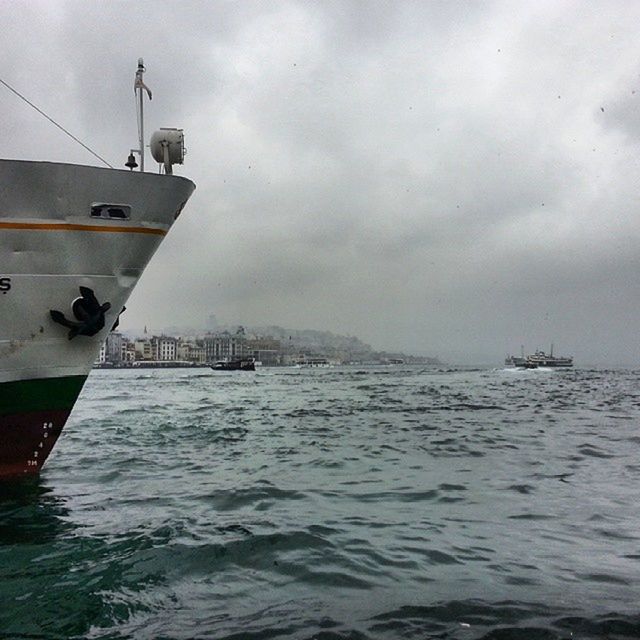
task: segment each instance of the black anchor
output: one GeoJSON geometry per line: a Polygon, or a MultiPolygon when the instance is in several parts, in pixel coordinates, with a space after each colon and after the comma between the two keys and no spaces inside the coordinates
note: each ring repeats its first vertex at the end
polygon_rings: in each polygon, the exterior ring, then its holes
{"type": "Polygon", "coordinates": [[[105,325],[105,313],[112,307],[108,301],[101,305],[96,298],[92,289],[83,286],[79,287],[81,297],[75,300],[72,305],[72,312],[78,321],[68,320],[62,312],[55,310],[50,310],[51,318],[57,323],[69,328],[68,339],[70,340],[78,335],[93,336],[97,334],[105,325]]]}

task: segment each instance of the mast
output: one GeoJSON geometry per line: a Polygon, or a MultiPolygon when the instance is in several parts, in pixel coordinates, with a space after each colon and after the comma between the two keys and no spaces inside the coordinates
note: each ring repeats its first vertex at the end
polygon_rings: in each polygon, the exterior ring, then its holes
{"type": "Polygon", "coordinates": [[[135,77],[134,90],[138,98],[137,111],[138,109],[138,121],[139,147],[138,151],[140,158],[140,171],[143,172],[144,170],[145,148],[144,143],[144,126],[143,103],[143,91],[146,91],[150,101],[152,98],[152,93],[143,81],[143,75],[146,70],[144,66],[143,59],[139,57],[138,66],[135,77]]]}

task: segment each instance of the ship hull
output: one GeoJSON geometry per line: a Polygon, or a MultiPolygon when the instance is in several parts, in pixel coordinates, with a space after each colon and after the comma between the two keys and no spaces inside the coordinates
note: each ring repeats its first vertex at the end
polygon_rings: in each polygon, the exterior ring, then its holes
{"type": "Polygon", "coordinates": [[[540,368],[538,367],[547,368],[569,368],[573,367],[573,362],[564,362],[560,363],[551,361],[541,361],[533,360],[531,361],[526,361],[522,366],[526,368],[540,368]]]}
{"type": "Polygon", "coordinates": [[[0,478],[24,475],[33,475],[39,472],[57,440],[68,418],[87,376],[70,376],[64,377],[7,382],[0,384],[0,478]]]}
{"type": "Polygon", "coordinates": [[[113,326],[143,271],[194,189],[194,184],[184,178],[54,163],[25,162],[0,160],[0,477],[38,473],[59,436],[106,337],[113,326]],[[69,328],[53,320],[51,309],[60,312],[66,319],[77,321],[73,304],[81,295],[81,288],[92,292],[100,304],[109,303],[102,320],[91,334],[72,337],[69,328]],[[103,211],[114,211],[117,217],[94,215],[103,211]]]}
{"type": "Polygon", "coordinates": [[[2,447],[0,454],[0,478],[38,474],[59,436],[71,412],[71,408],[65,410],[48,410],[23,413],[5,416],[0,416],[0,440],[2,447]]]}

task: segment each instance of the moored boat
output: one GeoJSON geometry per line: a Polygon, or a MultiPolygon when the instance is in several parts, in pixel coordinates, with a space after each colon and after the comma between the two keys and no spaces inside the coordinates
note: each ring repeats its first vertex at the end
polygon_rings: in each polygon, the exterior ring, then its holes
{"type": "Polygon", "coordinates": [[[211,369],[219,371],[255,371],[255,362],[252,357],[251,358],[243,359],[219,361],[211,365],[211,369]]]}
{"type": "MultiPolygon", "coordinates": [[[[182,131],[171,129],[153,135],[152,156],[165,166],[165,174],[144,173],[144,142],[141,134],[140,171],[35,161],[0,160],[0,392],[0,478],[38,473],[62,430],[105,339],[118,317],[144,269],[196,187],[189,179],[172,175],[172,165],[183,161],[182,131]]],[[[146,89],[141,79],[144,68],[140,59],[136,76],[136,91],[146,89]]],[[[132,153],[126,166],[137,167],[132,153]]]]}

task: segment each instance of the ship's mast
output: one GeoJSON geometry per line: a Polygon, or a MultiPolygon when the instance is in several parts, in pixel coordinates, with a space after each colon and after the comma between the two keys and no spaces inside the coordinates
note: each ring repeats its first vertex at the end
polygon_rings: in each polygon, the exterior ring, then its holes
{"type": "MultiPolygon", "coordinates": [[[[186,151],[184,147],[184,137],[182,129],[172,128],[163,128],[151,135],[150,146],[152,157],[158,162],[164,165],[165,173],[169,175],[173,173],[172,164],[182,164],[186,151]]],[[[145,69],[143,59],[139,58],[134,84],[134,92],[136,99],[136,107],[138,119],[138,149],[131,149],[126,165],[131,171],[138,166],[134,154],[139,154],[140,160],[140,172],[144,171],[145,150],[144,131],[144,91],[146,91],[150,101],[152,97],[152,93],[142,80],[145,69]]]]}
{"type": "Polygon", "coordinates": [[[137,151],[140,157],[140,172],[144,171],[145,150],[144,139],[144,122],[143,99],[143,92],[146,91],[150,101],[152,98],[152,93],[143,81],[143,75],[146,70],[144,66],[143,59],[139,57],[138,66],[135,77],[134,90],[138,99],[137,105],[139,148],[137,151]]]}
{"type": "Polygon", "coordinates": [[[138,126],[139,140],[140,162],[140,172],[144,171],[144,126],[143,103],[143,99],[142,82],[142,76],[145,71],[142,58],[140,58],[138,62],[138,69],[136,73],[136,91],[138,95],[139,103],[139,113],[138,126]]]}

